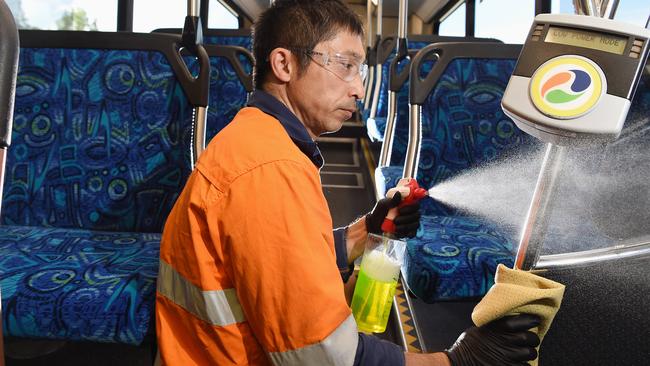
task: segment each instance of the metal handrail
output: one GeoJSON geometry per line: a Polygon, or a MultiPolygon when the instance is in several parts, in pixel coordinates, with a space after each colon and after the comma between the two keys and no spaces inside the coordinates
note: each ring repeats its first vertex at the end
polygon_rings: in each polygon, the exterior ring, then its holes
{"type": "MultiPolygon", "coordinates": [[[[15,21],[10,10],[4,1],[0,1],[0,193],[3,189],[7,152],[7,150],[11,143],[11,135],[13,119],[19,51],[19,36],[15,21]]],[[[0,305],[0,366],[4,366],[4,355],[2,325],[2,310],[0,305]]]]}
{"type": "Polygon", "coordinates": [[[409,104],[409,135],[405,161],[403,172],[403,178],[416,178],[419,163],[420,153],[420,148],[422,137],[422,129],[421,125],[422,111],[422,106],[418,104],[409,104]]]}
{"type": "MultiPolygon", "coordinates": [[[[390,157],[392,153],[392,149],[395,130],[395,124],[397,116],[397,91],[392,89],[389,85],[387,105],[387,111],[386,122],[378,167],[384,167],[390,165],[390,157]]],[[[396,44],[396,54],[397,62],[404,58],[408,57],[408,43],[406,39],[407,33],[408,17],[408,0],[400,0],[399,7],[399,13],[398,38],[396,44]]],[[[389,69],[389,84],[391,84],[391,78],[398,73],[393,74],[392,65],[389,69]]],[[[393,65],[397,68],[398,62],[393,65]]]]}
{"type": "MultiPolygon", "coordinates": [[[[375,118],[378,105],[380,91],[381,87],[382,71],[382,64],[378,61],[375,66],[375,82],[374,87],[372,93],[370,97],[370,111],[369,118],[375,118]]],[[[377,19],[376,34],[377,44],[376,42],[375,47],[379,53],[378,47],[380,46],[379,41],[382,35],[383,0],[377,0],[377,19]]]]}
{"type": "Polygon", "coordinates": [[[573,0],[575,10],[576,14],[582,15],[593,16],[604,18],[613,19],[615,15],[618,6],[619,0],[573,0]]]}
{"type": "MultiPolygon", "coordinates": [[[[367,36],[366,59],[370,55],[373,44],[373,38],[371,33],[372,25],[372,2],[367,0],[367,33],[366,31],[367,36]]],[[[367,95],[369,94],[368,89],[371,84],[371,78],[369,74],[364,81],[364,89],[365,93],[364,95],[363,102],[364,106],[366,105],[367,95]]],[[[374,66],[371,71],[374,72],[374,66]]]]}
{"type": "MultiPolygon", "coordinates": [[[[187,14],[182,34],[183,46],[195,55],[205,54],[205,50],[203,47],[203,27],[200,16],[200,10],[201,0],[188,0],[187,5],[187,14]]],[[[206,143],[207,117],[209,85],[207,85],[203,102],[194,106],[192,122],[191,137],[192,145],[190,153],[191,166],[194,167],[199,157],[205,149],[206,143]]],[[[200,73],[206,72],[203,68],[207,67],[207,72],[210,73],[210,64],[200,63],[200,73]]]]}
{"type": "Polygon", "coordinates": [[[638,244],[620,245],[608,248],[597,249],[575,252],[547,255],[542,255],[532,269],[537,270],[552,270],[566,268],[573,268],[580,266],[591,265],[612,260],[635,258],[650,257],[650,241],[647,240],[638,244]]]}

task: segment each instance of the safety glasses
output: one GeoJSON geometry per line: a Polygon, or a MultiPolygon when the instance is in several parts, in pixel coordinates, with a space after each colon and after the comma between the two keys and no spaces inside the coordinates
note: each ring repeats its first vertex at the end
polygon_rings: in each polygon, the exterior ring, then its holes
{"type": "Polygon", "coordinates": [[[313,60],[317,64],[329,71],[342,80],[348,82],[353,81],[358,75],[363,83],[368,73],[368,65],[351,56],[344,55],[339,53],[331,54],[327,52],[320,52],[312,50],[300,49],[296,49],[303,52],[313,60]]]}

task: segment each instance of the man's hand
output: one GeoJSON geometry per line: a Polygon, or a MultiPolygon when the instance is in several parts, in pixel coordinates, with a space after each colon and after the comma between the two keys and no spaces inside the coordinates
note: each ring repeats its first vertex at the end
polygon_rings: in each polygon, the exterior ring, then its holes
{"type": "Polygon", "coordinates": [[[504,317],[491,322],[481,327],[473,327],[466,330],[446,352],[453,366],[487,366],[498,365],[503,366],[518,365],[527,365],[527,361],[537,359],[537,352],[535,348],[540,344],[539,336],[528,330],[539,325],[540,321],[539,317],[529,314],[520,314],[520,315],[504,317]]]}
{"type": "MultiPolygon", "coordinates": [[[[420,204],[418,202],[398,208],[398,214],[393,221],[396,227],[395,235],[400,238],[405,237],[414,237],[420,225],[420,204]]],[[[397,191],[392,198],[384,198],[378,201],[370,213],[366,215],[365,219],[367,232],[381,235],[382,231],[381,226],[390,209],[398,206],[401,201],[401,195],[397,191]]]]}

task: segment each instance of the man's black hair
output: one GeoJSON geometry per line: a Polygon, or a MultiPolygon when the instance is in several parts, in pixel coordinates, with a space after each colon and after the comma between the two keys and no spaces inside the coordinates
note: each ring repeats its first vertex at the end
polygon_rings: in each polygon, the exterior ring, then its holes
{"type": "Polygon", "coordinates": [[[342,30],[363,37],[364,32],[361,20],[346,4],[339,0],[276,0],[271,7],[260,16],[253,26],[252,34],[253,40],[253,52],[255,60],[254,75],[255,88],[260,90],[271,70],[268,57],[275,48],[284,47],[293,51],[298,60],[299,65],[298,74],[304,72],[309,64],[309,56],[304,52],[298,52],[298,49],[311,50],[319,43],[333,39],[342,30]]]}

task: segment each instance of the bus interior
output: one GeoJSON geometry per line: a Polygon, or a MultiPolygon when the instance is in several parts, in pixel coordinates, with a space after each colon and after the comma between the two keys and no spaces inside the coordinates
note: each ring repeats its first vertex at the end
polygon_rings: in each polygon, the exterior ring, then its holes
{"type": "MultiPolygon", "coordinates": [[[[539,365],[646,365],[650,354],[650,158],[650,68],[647,59],[650,39],[621,36],[625,45],[605,70],[610,91],[628,76],[622,70],[633,64],[622,123],[613,138],[554,144],[559,132],[520,124],[503,101],[510,79],[526,66],[523,55],[540,64],[550,58],[551,46],[532,49],[531,42],[562,43],[551,39],[552,26],[532,26],[547,18],[573,14],[608,19],[640,29],[650,28],[650,2],[640,0],[344,0],[366,26],[364,42],[369,73],[357,112],[340,130],[316,139],[326,162],[319,174],[335,228],[347,225],[369,210],[402,178],[415,178],[430,195],[421,202],[422,220],[416,238],[409,239],[387,330],[375,336],[394,342],[410,353],[446,350],[472,322],[471,312],[492,286],[498,264],[526,270],[566,285],[563,303],[541,347],[539,365]]],[[[160,239],[165,220],[203,148],[232,120],[254,89],[250,27],[273,0],[0,0],[0,186],[3,190],[0,231],[0,291],[1,305],[0,361],[9,366],[58,365],[154,365],[157,351],[154,310],[160,239]]],[[[604,60],[613,59],[614,49],[577,42],[562,45],[604,60]]],[[[611,32],[624,34],[623,25],[611,32]]]]}

